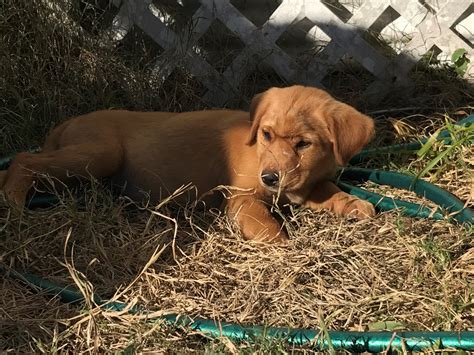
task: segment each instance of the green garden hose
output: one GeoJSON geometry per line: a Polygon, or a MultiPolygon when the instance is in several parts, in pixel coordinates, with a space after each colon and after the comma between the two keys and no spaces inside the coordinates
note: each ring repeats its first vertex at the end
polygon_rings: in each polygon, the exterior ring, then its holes
{"type": "MultiPolygon", "coordinates": [[[[359,182],[370,181],[380,185],[384,185],[415,192],[418,196],[426,198],[440,206],[447,212],[449,220],[468,225],[474,224],[474,210],[464,206],[462,201],[448,192],[434,185],[413,176],[395,172],[350,167],[343,170],[340,178],[359,182]]],[[[402,214],[412,217],[429,218],[438,220],[445,219],[445,213],[439,208],[433,210],[415,203],[389,198],[366,190],[340,180],[337,185],[344,191],[374,204],[380,210],[385,211],[400,209],[402,214]]],[[[418,142],[414,142],[364,150],[351,159],[350,164],[354,165],[362,162],[375,155],[386,154],[398,152],[412,152],[420,149],[427,139],[418,142]]],[[[443,130],[437,135],[437,140],[441,140],[446,144],[452,143],[449,130],[443,130]]],[[[468,126],[474,123],[474,115],[470,115],[456,123],[457,126],[468,126]]],[[[474,135],[466,142],[473,143],[474,135]]]]}
{"type": "MultiPolygon", "coordinates": [[[[150,317],[148,321],[161,321],[167,324],[181,326],[188,328],[214,338],[226,337],[235,341],[247,341],[251,342],[259,339],[266,338],[286,341],[289,345],[309,347],[318,350],[335,349],[360,353],[369,352],[373,353],[396,349],[410,351],[453,349],[467,351],[474,351],[474,331],[452,332],[408,332],[402,331],[398,332],[386,331],[379,332],[371,331],[367,332],[345,331],[329,331],[325,334],[319,330],[258,326],[247,326],[238,324],[172,314],[156,317],[150,317]]],[[[83,295],[73,287],[62,287],[34,275],[6,269],[0,265],[0,271],[7,272],[11,277],[23,281],[29,286],[38,289],[48,295],[60,297],[61,301],[69,303],[77,303],[84,300],[83,295]]],[[[92,297],[96,304],[106,310],[119,312],[127,309],[127,305],[120,302],[105,301],[96,295],[92,297]]],[[[128,313],[145,315],[152,312],[136,307],[128,308],[128,313]]]]}
{"type": "MultiPolygon", "coordinates": [[[[368,180],[381,185],[386,185],[397,188],[415,192],[418,196],[426,198],[445,209],[451,218],[462,224],[471,225],[474,223],[474,211],[467,207],[465,207],[463,202],[450,193],[430,183],[412,176],[406,175],[401,173],[361,168],[348,168],[343,171],[341,177],[347,179],[354,180],[359,182],[368,180]]],[[[342,189],[349,193],[369,201],[382,210],[386,211],[396,208],[401,208],[404,215],[416,217],[440,219],[444,219],[444,216],[439,208],[433,212],[429,209],[418,204],[393,199],[382,196],[342,182],[338,184],[342,189]]]]}

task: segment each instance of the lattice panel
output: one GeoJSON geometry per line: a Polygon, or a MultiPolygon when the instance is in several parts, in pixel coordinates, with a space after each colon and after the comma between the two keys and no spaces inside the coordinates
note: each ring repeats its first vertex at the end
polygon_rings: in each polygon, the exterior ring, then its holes
{"type": "Polygon", "coordinates": [[[221,106],[239,94],[239,88],[245,78],[262,62],[269,66],[286,82],[322,86],[322,80],[344,56],[357,62],[373,75],[374,80],[364,94],[381,97],[395,85],[410,85],[408,73],[423,55],[435,47],[448,56],[458,48],[466,48],[472,59],[474,52],[471,44],[452,29],[461,17],[467,17],[473,8],[469,0],[438,0],[435,7],[430,1],[402,0],[367,0],[345,21],[332,9],[319,0],[283,0],[262,26],[258,27],[238,10],[230,0],[198,0],[199,6],[190,19],[191,26],[174,31],[166,22],[166,17],[155,8],[153,2],[142,0],[123,0],[112,27],[115,40],[120,41],[133,26],[138,26],[165,50],[155,64],[155,71],[163,81],[178,65],[183,66],[207,88],[204,100],[215,106],[221,106]],[[243,43],[242,49],[224,70],[217,70],[199,54],[204,48],[200,48],[199,41],[215,21],[219,21],[243,43]],[[385,54],[364,36],[367,30],[378,28],[377,23],[388,12],[402,16],[415,30],[401,51],[385,54]],[[303,64],[278,45],[278,40],[291,26],[303,20],[311,24],[305,34],[307,39],[319,44],[320,40],[315,34],[319,29],[329,40],[326,46],[303,64]]]}

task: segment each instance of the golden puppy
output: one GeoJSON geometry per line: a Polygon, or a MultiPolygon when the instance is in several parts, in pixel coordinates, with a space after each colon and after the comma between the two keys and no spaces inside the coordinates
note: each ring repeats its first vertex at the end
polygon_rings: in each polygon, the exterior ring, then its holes
{"type": "Polygon", "coordinates": [[[333,182],[337,167],[345,164],[368,143],[374,132],[373,120],[353,108],[334,99],[324,91],[309,87],[295,86],[286,88],[273,88],[255,97],[252,102],[250,112],[219,110],[179,113],[158,112],[98,111],[69,120],[55,128],[46,140],[41,153],[17,153],[7,172],[0,172],[0,185],[8,201],[22,207],[39,173],[45,173],[64,182],[71,180],[71,175],[102,177],[110,177],[114,183],[124,187],[124,193],[135,199],[142,199],[147,192],[153,202],[168,196],[181,186],[191,183],[196,187],[197,195],[186,195],[187,199],[205,199],[206,203],[217,203],[225,195],[227,214],[237,222],[245,238],[265,242],[284,242],[287,237],[280,224],[271,214],[269,207],[276,199],[281,203],[294,203],[314,209],[326,208],[339,215],[372,216],[375,212],[371,204],[344,193],[333,182]],[[220,191],[215,191],[220,185],[229,187],[220,191]]]}

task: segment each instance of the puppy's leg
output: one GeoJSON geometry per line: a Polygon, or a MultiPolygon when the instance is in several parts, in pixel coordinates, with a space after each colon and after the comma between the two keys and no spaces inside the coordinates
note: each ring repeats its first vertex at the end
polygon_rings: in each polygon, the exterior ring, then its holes
{"type": "Polygon", "coordinates": [[[239,226],[244,237],[249,240],[266,243],[285,244],[288,239],[279,222],[273,217],[265,204],[251,197],[245,196],[247,197],[233,197],[228,201],[227,208],[227,214],[236,221],[239,226]]]}
{"type": "Polygon", "coordinates": [[[114,174],[120,168],[122,161],[122,153],[120,147],[112,145],[90,144],[83,144],[81,145],[68,146],[58,150],[35,154],[31,153],[20,153],[15,156],[4,178],[4,184],[3,189],[7,200],[20,208],[24,205],[28,193],[37,177],[37,173],[42,174],[46,174],[61,181],[66,181],[72,175],[77,175],[81,177],[106,177],[114,174]]]}
{"type": "Polygon", "coordinates": [[[338,215],[345,216],[351,216],[362,219],[374,216],[375,212],[374,206],[369,202],[365,201],[341,191],[333,182],[323,182],[314,189],[307,200],[303,205],[304,206],[317,210],[323,208],[328,209],[338,215]]]}

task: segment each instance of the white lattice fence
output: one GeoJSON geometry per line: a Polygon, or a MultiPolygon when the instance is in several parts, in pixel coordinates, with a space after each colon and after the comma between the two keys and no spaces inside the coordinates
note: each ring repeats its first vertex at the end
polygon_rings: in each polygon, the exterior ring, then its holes
{"type": "MultiPolygon", "coordinates": [[[[120,10],[113,23],[112,31],[117,41],[121,40],[133,26],[138,26],[165,50],[155,63],[155,71],[161,80],[165,80],[177,65],[183,66],[207,88],[204,100],[219,107],[239,93],[239,87],[247,75],[253,71],[260,62],[265,62],[286,82],[322,86],[322,80],[342,58],[348,57],[357,62],[373,75],[374,79],[364,94],[381,97],[395,85],[410,85],[408,74],[421,57],[434,48],[443,55],[449,55],[459,48],[466,48],[472,59],[474,53],[471,42],[455,30],[457,24],[464,20],[463,26],[474,32],[473,6],[468,0],[439,0],[435,2],[411,0],[365,0],[351,15],[347,21],[342,20],[331,7],[319,0],[282,0],[262,26],[257,26],[228,0],[199,0],[197,8],[189,21],[190,25],[174,30],[166,23],[164,14],[158,11],[152,1],[140,0],[117,1],[120,10]],[[224,70],[219,71],[199,53],[202,49],[198,43],[215,21],[219,21],[243,43],[243,48],[224,70]],[[373,32],[381,29],[380,23],[388,13],[392,14],[392,20],[400,16],[414,29],[406,36],[404,46],[388,54],[366,39],[365,33],[369,30],[373,32]],[[278,43],[279,38],[293,25],[306,22],[306,39],[319,45],[321,37],[317,33],[322,31],[330,41],[303,63],[283,49],[278,43]]],[[[387,27],[389,22],[381,26],[387,27]]]]}

